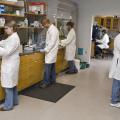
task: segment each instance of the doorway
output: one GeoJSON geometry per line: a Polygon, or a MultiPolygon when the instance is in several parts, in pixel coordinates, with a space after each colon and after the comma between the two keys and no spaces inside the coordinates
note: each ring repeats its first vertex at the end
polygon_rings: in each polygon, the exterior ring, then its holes
{"type": "Polygon", "coordinates": [[[91,58],[99,59],[103,59],[108,58],[106,59],[112,58],[113,54],[114,45],[114,41],[115,37],[119,34],[120,28],[120,17],[116,16],[102,16],[96,15],[98,16],[94,16],[92,26],[93,24],[92,29],[92,40],[91,44],[92,42],[91,49],[91,58]],[[105,33],[104,35],[103,31],[106,31],[107,36],[108,34],[109,40],[109,41],[104,37],[105,33]],[[98,42],[99,40],[99,44],[98,42]],[[99,52],[101,53],[98,53],[99,52]]]}

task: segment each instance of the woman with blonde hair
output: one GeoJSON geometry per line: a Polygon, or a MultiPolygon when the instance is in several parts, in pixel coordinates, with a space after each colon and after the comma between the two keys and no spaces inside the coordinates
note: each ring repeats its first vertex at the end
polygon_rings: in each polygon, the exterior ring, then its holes
{"type": "Polygon", "coordinates": [[[0,41],[0,56],[2,57],[1,70],[1,85],[5,91],[5,101],[1,108],[0,107],[0,111],[7,111],[12,110],[15,105],[18,105],[18,96],[17,87],[18,81],[19,67],[20,59],[19,54],[20,40],[18,35],[16,31],[16,28],[15,21],[11,21],[7,23],[6,23],[4,28],[6,35],[7,33],[7,38],[4,40],[0,41]]]}

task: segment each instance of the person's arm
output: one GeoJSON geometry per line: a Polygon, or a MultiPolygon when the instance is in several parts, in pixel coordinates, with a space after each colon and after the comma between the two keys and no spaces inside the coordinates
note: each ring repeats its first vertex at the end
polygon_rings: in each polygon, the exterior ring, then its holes
{"type": "Polygon", "coordinates": [[[118,42],[114,44],[114,48],[115,46],[120,52],[120,35],[119,35],[114,39],[116,40],[113,40],[118,42]]]}
{"type": "Polygon", "coordinates": [[[71,30],[68,34],[67,39],[62,40],[61,43],[65,45],[67,45],[71,43],[74,37],[74,34],[71,30]]]}
{"type": "Polygon", "coordinates": [[[0,43],[0,47],[4,47],[5,41],[6,40],[1,40],[0,43]]]}
{"type": "Polygon", "coordinates": [[[102,44],[103,43],[102,40],[103,39],[99,40],[96,40],[97,43],[101,43],[102,44]]]}
{"type": "Polygon", "coordinates": [[[109,41],[109,37],[106,33],[101,40],[97,40],[97,42],[103,44],[107,44],[109,41]]]}
{"type": "MultiPolygon", "coordinates": [[[[9,42],[11,44],[7,45],[3,46],[5,47],[0,47],[0,56],[8,56],[12,54],[13,52],[14,54],[14,51],[18,48],[19,44],[19,42],[20,41],[14,40],[18,38],[15,38],[13,39],[12,37],[11,43],[9,42]]],[[[7,44],[7,43],[6,42],[6,44],[7,44]]]]}
{"type": "Polygon", "coordinates": [[[102,44],[108,44],[109,42],[109,36],[106,34],[105,34],[102,40],[102,44]]]}
{"type": "Polygon", "coordinates": [[[52,29],[49,33],[51,37],[49,40],[49,44],[46,46],[44,50],[46,51],[44,52],[48,52],[46,53],[50,52],[50,51],[55,45],[57,41],[57,36],[58,38],[59,34],[56,30],[52,29]]]}

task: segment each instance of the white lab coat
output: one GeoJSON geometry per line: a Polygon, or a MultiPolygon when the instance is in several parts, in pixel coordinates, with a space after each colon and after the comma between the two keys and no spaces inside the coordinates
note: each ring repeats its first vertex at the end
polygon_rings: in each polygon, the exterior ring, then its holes
{"type": "Polygon", "coordinates": [[[14,33],[7,38],[7,39],[0,41],[0,56],[2,56],[1,71],[1,86],[5,88],[12,88],[16,86],[17,86],[18,82],[19,66],[20,61],[19,58],[19,54],[20,40],[17,33],[16,32],[14,33]]]}
{"type": "Polygon", "coordinates": [[[58,49],[59,41],[59,32],[57,28],[52,24],[49,28],[47,32],[46,39],[45,55],[45,63],[47,64],[51,64],[56,62],[58,49]]]}
{"type": "Polygon", "coordinates": [[[109,78],[113,78],[119,80],[120,80],[120,34],[118,35],[117,36],[114,41],[114,55],[113,59],[112,64],[109,75],[109,78]]]}
{"type": "Polygon", "coordinates": [[[98,47],[102,49],[106,49],[109,48],[109,44],[108,46],[109,41],[109,37],[106,33],[101,40],[97,40],[97,42],[101,44],[97,45],[98,47]]]}
{"type": "Polygon", "coordinates": [[[67,39],[61,41],[61,43],[64,47],[65,44],[66,48],[65,59],[68,61],[73,61],[75,59],[76,47],[76,37],[75,30],[72,28],[69,32],[67,38],[67,39]]]}

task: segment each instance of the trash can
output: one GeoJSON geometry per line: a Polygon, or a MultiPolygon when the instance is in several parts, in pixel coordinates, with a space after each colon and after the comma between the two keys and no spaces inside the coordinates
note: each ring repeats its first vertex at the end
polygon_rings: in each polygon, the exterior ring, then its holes
{"type": "Polygon", "coordinates": [[[76,59],[74,60],[75,64],[76,67],[79,73],[80,70],[80,60],[78,59],[76,59]]]}
{"type": "Polygon", "coordinates": [[[86,64],[86,68],[89,68],[90,66],[87,62],[86,64]]]}
{"type": "Polygon", "coordinates": [[[80,62],[80,69],[90,68],[89,67],[91,66],[86,62],[80,62]]]}
{"type": "Polygon", "coordinates": [[[80,62],[80,69],[85,69],[86,67],[86,62],[80,62]]]}

